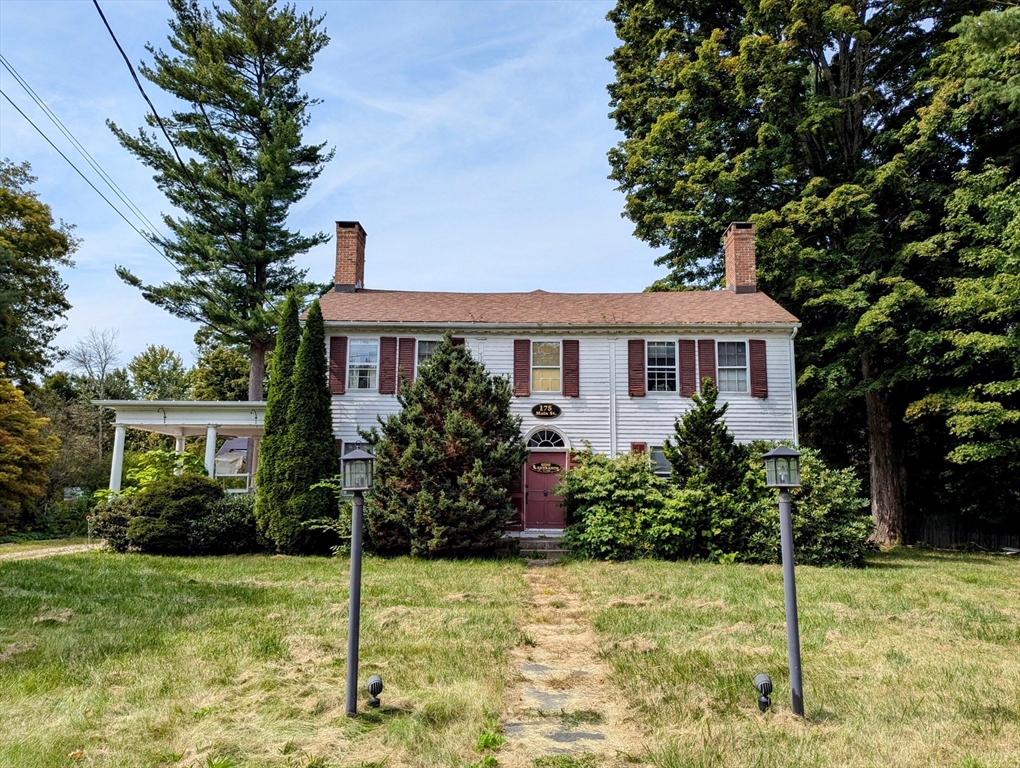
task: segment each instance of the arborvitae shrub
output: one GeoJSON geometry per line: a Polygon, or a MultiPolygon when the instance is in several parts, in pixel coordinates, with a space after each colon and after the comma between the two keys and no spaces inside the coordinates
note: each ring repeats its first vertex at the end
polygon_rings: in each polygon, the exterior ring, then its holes
{"type": "Polygon", "coordinates": [[[312,487],[336,474],[338,467],[337,449],[332,429],[331,396],[329,389],[324,324],[320,306],[316,300],[309,310],[294,368],[292,397],[287,416],[287,438],[278,449],[274,472],[281,478],[278,501],[284,507],[269,520],[266,532],[279,551],[291,554],[325,553],[332,542],[323,532],[310,527],[311,521],[336,515],[336,498],[327,487],[312,487]]]}
{"type": "Polygon", "coordinates": [[[507,493],[513,478],[520,472],[527,453],[520,434],[520,419],[510,413],[512,390],[506,378],[489,376],[483,364],[473,360],[466,347],[453,345],[448,334],[436,349],[432,358],[421,366],[412,385],[402,387],[397,397],[403,409],[380,421],[381,432],[368,435],[376,451],[376,484],[368,499],[367,521],[373,546],[382,553],[429,557],[465,554],[494,549],[513,513],[507,493]]]}
{"type": "Polygon", "coordinates": [[[288,414],[293,397],[293,373],[300,342],[299,305],[296,296],[289,295],[284,305],[270,370],[264,428],[260,446],[255,480],[256,496],[254,512],[261,533],[273,540],[287,512],[285,507],[294,490],[282,471],[280,459],[281,451],[286,449],[288,430],[288,414]]]}
{"type": "Polygon", "coordinates": [[[223,490],[215,480],[197,475],[185,474],[157,481],[134,497],[138,515],[130,520],[127,529],[127,537],[129,545],[147,553],[158,554],[190,554],[192,550],[190,529],[193,522],[206,516],[211,505],[223,497],[223,490]]]}

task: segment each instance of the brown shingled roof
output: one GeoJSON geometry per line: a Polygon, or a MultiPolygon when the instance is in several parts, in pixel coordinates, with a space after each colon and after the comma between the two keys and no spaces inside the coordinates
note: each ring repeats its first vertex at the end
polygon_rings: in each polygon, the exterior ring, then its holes
{"type": "Polygon", "coordinates": [[[763,293],[739,294],[727,290],[642,293],[590,294],[552,293],[539,290],[527,293],[465,293],[370,290],[349,293],[330,291],[319,300],[326,322],[373,323],[469,324],[474,323],[553,326],[662,325],[795,324],[799,320],[763,293]]]}

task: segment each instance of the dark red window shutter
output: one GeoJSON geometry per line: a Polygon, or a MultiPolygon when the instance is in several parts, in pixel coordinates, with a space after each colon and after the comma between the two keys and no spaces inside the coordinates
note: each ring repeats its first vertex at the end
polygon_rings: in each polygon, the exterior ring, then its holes
{"type": "Polygon", "coordinates": [[[750,365],[750,393],[752,397],[761,398],[768,398],[766,344],[765,340],[751,340],[748,342],[750,365]]]}
{"type": "Polygon", "coordinates": [[[458,337],[454,337],[450,339],[453,346],[465,346],[465,338],[458,337]]]}
{"type": "Polygon", "coordinates": [[[562,394],[566,397],[579,397],[579,340],[563,340],[562,345],[563,379],[562,394]]]}
{"type": "Polygon", "coordinates": [[[680,397],[691,397],[698,389],[696,365],[696,345],[694,340],[678,340],[679,376],[680,380],[679,393],[680,397]]]}
{"type": "Polygon", "coordinates": [[[405,379],[408,385],[413,384],[416,344],[415,338],[400,338],[398,344],[398,360],[397,385],[399,390],[402,380],[405,379]]]}
{"type": "Polygon", "coordinates": [[[648,450],[648,446],[647,442],[631,442],[630,447],[630,452],[633,454],[647,454],[648,450]]]}
{"type": "Polygon", "coordinates": [[[531,357],[530,340],[524,339],[514,339],[514,362],[513,366],[514,384],[514,392],[515,396],[525,397],[530,395],[530,371],[531,357]]]}
{"type": "Polygon", "coordinates": [[[329,381],[331,394],[345,394],[347,354],[347,337],[341,336],[331,336],[329,348],[329,381]]]}
{"type": "Polygon", "coordinates": [[[379,369],[379,394],[394,394],[396,390],[397,348],[397,337],[381,337],[380,342],[379,369]]]}
{"type": "Polygon", "coordinates": [[[705,378],[711,379],[714,384],[717,384],[716,363],[716,353],[715,340],[711,339],[698,339],[699,388],[705,378]]]}
{"type": "Polygon", "coordinates": [[[645,361],[645,341],[640,339],[630,339],[628,343],[628,381],[629,395],[633,397],[642,397],[646,395],[645,361]]]}

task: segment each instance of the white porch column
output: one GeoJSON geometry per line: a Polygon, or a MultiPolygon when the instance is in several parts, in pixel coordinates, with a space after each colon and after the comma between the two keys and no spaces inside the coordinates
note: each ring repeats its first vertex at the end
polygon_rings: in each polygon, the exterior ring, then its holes
{"type": "Polygon", "coordinates": [[[209,477],[215,477],[215,459],[217,432],[218,425],[212,424],[207,425],[205,453],[205,466],[209,477]]]}
{"type": "MultiPolygon", "coordinates": [[[[175,438],[175,452],[178,454],[184,454],[186,447],[186,439],[184,435],[177,435],[175,438]]],[[[176,475],[182,474],[183,470],[180,468],[175,468],[174,473],[176,475]]]]}
{"type": "Polygon", "coordinates": [[[125,445],[126,428],[124,424],[116,424],[111,469],[109,489],[115,492],[119,492],[121,487],[125,445]]]}

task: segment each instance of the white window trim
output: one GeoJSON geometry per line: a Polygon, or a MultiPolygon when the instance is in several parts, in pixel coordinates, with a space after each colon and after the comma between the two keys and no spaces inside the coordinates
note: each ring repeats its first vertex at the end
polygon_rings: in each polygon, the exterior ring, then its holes
{"type": "Polygon", "coordinates": [[[423,342],[434,343],[438,345],[441,341],[441,339],[433,338],[416,338],[415,341],[414,370],[414,378],[416,379],[419,374],[419,366],[421,362],[419,358],[420,344],[423,342]]]}
{"type": "Polygon", "coordinates": [[[561,393],[563,386],[563,348],[561,339],[554,339],[543,338],[539,339],[531,339],[530,344],[530,352],[531,358],[529,368],[530,390],[533,393],[541,393],[545,395],[552,394],[561,393]],[[549,343],[556,344],[558,349],[558,366],[553,366],[544,365],[542,366],[536,366],[534,360],[536,345],[540,343],[549,344],[549,343]],[[556,389],[540,390],[535,387],[535,369],[546,370],[557,370],[559,385],[556,389]]]}
{"type": "MultiPolygon", "coordinates": [[[[645,385],[646,395],[675,395],[679,390],[679,378],[680,374],[679,369],[679,351],[676,339],[654,339],[645,339],[645,385]],[[672,344],[674,361],[673,366],[674,385],[673,389],[668,389],[664,390],[658,389],[654,390],[649,386],[650,382],[649,378],[652,368],[649,364],[649,344],[672,344]]],[[[656,370],[667,371],[669,366],[656,366],[656,370]]]]}
{"type": "Polygon", "coordinates": [[[379,339],[370,339],[353,337],[348,341],[347,362],[347,391],[358,392],[365,392],[378,391],[379,385],[379,373],[381,352],[379,339]],[[360,387],[352,386],[352,374],[355,368],[360,369],[366,369],[371,366],[363,364],[353,365],[351,359],[353,348],[355,343],[366,344],[374,341],[376,349],[376,361],[373,367],[375,371],[375,387],[360,387]]]}
{"type": "Polygon", "coordinates": [[[725,390],[719,389],[720,395],[748,394],[750,391],[750,370],[749,347],[747,340],[739,339],[716,339],[716,381],[720,383],[722,378],[720,374],[722,370],[744,370],[744,389],[740,390],[725,390]],[[735,343],[742,344],[744,348],[744,360],[745,364],[742,366],[721,366],[721,355],[719,347],[721,343],[735,343]]]}

